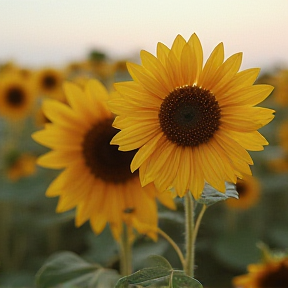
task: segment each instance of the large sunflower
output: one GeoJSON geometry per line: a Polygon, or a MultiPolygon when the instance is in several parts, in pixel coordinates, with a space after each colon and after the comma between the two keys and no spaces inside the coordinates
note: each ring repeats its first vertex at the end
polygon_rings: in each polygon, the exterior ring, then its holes
{"type": "Polygon", "coordinates": [[[3,116],[13,120],[18,120],[23,118],[27,116],[32,110],[34,104],[35,96],[35,91],[31,88],[31,83],[22,77],[9,73],[1,78],[0,85],[0,116],[3,116]]]}
{"type": "Polygon", "coordinates": [[[103,85],[95,80],[90,80],[83,91],[77,84],[65,83],[64,88],[69,106],[48,98],[43,104],[43,111],[52,123],[46,124],[45,129],[33,134],[33,138],[38,142],[52,149],[52,150],[38,159],[38,164],[47,168],[60,169],[65,169],[49,187],[46,193],[48,197],[60,196],[56,212],[63,212],[76,207],[76,226],[80,226],[89,219],[92,227],[96,233],[100,233],[108,222],[115,238],[118,239],[121,233],[123,221],[129,226],[135,228],[141,233],[146,233],[155,239],[156,235],[155,230],[157,226],[157,208],[156,197],[164,204],[173,209],[174,204],[169,194],[157,194],[156,190],[154,185],[148,185],[144,188],[141,187],[137,171],[133,175],[128,167],[136,151],[126,153],[118,151],[117,147],[109,144],[113,136],[117,133],[117,129],[111,127],[114,117],[107,107],[108,94],[103,85]]]}
{"type": "Polygon", "coordinates": [[[122,130],[113,139],[111,144],[119,145],[120,150],[127,151],[139,148],[132,161],[131,166],[132,172],[140,167],[140,179],[143,186],[154,181],[160,192],[173,187],[181,198],[189,189],[193,194],[195,198],[199,198],[206,182],[221,192],[225,192],[225,181],[236,183],[237,178],[242,178],[242,174],[251,174],[249,165],[254,163],[246,150],[262,150],[268,143],[257,130],[272,120],[274,116],[272,110],[254,106],[265,99],[274,88],[269,85],[253,85],[260,70],[256,68],[238,72],[242,59],[242,53],[234,54],[224,62],[224,50],[222,42],[214,49],[203,68],[203,53],[200,41],[194,33],[187,42],[178,34],[170,50],[163,44],[158,42],[157,51],[157,57],[145,51],[141,51],[142,66],[128,62],[127,67],[134,81],[116,83],[115,87],[120,95],[111,101],[110,106],[113,112],[119,115],[113,125],[122,130]]]}

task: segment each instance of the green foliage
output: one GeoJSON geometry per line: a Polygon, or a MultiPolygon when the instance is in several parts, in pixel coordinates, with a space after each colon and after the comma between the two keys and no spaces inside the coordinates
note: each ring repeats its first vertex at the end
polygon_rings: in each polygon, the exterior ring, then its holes
{"type": "Polygon", "coordinates": [[[177,270],[173,270],[169,262],[164,258],[160,256],[154,255],[150,256],[148,260],[151,266],[140,270],[131,275],[121,278],[116,284],[115,288],[125,288],[132,287],[129,285],[134,285],[138,287],[154,287],[193,288],[202,288],[201,283],[195,279],[186,275],[183,271],[177,270]]]}
{"type": "Polygon", "coordinates": [[[208,184],[205,184],[205,186],[201,196],[201,197],[196,201],[207,206],[210,206],[220,201],[226,200],[229,198],[237,198],[238,200],[238,194],[236,190],[236,188],[234,184],[228,183],[227,182],[225,183],[226,189],[225,193],[222,193],[218,191],[214,188],[208,184]]]}
{"type": "Polygon", "coordinates": [[[145,263],[148,255],[152,255],[147,258],[150,259],[154,253],[155,254],[164,255],[165,251],[167,251],[169,244],[165,239],[161,238],[159,238],[157,242],[152,241],[147,239],[143,241],[138,240],[133,246],[133,254],[134,256],[132,261],[134,269],[139,269],[143,268],[143,263],[145,263]]]}
{"type": "Polygon", "coordinates": [[[88,288],[91,287],[113,287],[115,283],[119,278],[118,274],[115,270],[102,268],[99,264],[92,264],[87,262],[78,256],[74,253],[70,252],[62,252],[51,256],[44,264],[41,268],[36,275],[36,282],[37,288],[48,288],[55,287],[60,284],[65,284],[71,286],[84,287],[88,288]]]}
{"type": "Polygon", "coordinates": [[[105,61],[107,58],[106,54],[104,52],[96,50],[93,50],[89,53],[88,58],[89,60],[97,62],[105,61]]]}

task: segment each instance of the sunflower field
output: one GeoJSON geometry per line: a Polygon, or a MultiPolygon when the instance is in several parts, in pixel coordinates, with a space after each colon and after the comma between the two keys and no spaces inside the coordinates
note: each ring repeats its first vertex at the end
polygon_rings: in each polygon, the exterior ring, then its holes
{"type": "Polygon", "coordinates": [[[194,33],[188,41],[178,34],[171,48],[159,42],[156,56],[142,50],[139,58],[115,60],[104,51],[93,50],[86,58],[62,67],[27,68],[9,60],[0,64],[0,287],[70,288],[75,287],[228,287],[241,288],[288,287],[288,98],[288,66],[264,71],[254,68],[241,70],[242,53],[237,53],[224,59],[224,49],[221,43],[213,50],[205,64],[200,40],[194,33]],[[186,222],[190,216],[192,224],[195,234],[189,234],[186,222]],[[195,258],[189,259],[189,247],[195,258]],[[154,263],[147,267],[149,259],[154,263]]]}

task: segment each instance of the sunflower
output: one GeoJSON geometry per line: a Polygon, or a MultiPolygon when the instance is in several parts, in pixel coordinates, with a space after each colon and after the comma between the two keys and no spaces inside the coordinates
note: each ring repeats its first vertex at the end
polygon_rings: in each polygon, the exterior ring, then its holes
{"type": "Polygon", "coordinates": [[[64,80],[64,76],[62,72],[58,70],[51,68],[46,68],[41,70],[36,73],[35,78],[35,86],[37,87],[38,91],[41,95],[49,97],[63,102],[65,99],[62,89],[62,84],[64,80]]]}
{"type": "Polygon", "coordinates": [[[0,85],[0,116],[3,116],[13,120],[18,120],[23,118],[27,116],[31,111],[33,107],[35,98],[35,94],[32,88],[31,83],[18,75],[9,73],[1,78],[0,85]]]}
{"type": "Polygon", "coordinates": [[[26,177],[33,175],[36,171],[36,158],[34,155],[27,153],[20,154],[16,153],[15,156],[10,159],[11,160],[8,166],[7,175],[8,179],[12,181],[17,181],[21,178],[26,177]]]}
{"type": "Polygon", "coordinates": [[[122,130],[112,139],[111,144],[119,145],[120,151],[127,151],[139,149],[133,158],[131,165],[132,172],[140,167],[140,179],[143,186],[153,181],[160,191],[164,191],[173,187],[179,196],[184,196],[189,189],[195,198],[199,198],[206,182],[221,192],[225,192],[225,181],[236,183],[238,178],[242,178],[244,174],[251,175],[250,166],[254,163],[246,150],[263,150],[263,146],[268,144],[266,140],[257,130],[271,121],[274,117],[272,110],[254,106],[265,99],[274,88],[269,85],[253,85],[260,70],[256,68],[238,72],[242,59],[242,53],[234,54],[224,62],[224,50],[222,42],[214,49],[203,68],[203,53],[201,43],[194,33],[187,42],[182,36],[178,35],[170,49],[160,42],[157,47],[157,57],[145,51],[141,51],[142,65],[127,63],[127,67],[133,80],[121,83],[116,83],[115,87],[119,95],[110,101],[112,112],[118,115],[113,123],[114,127],[122,130]]]}
{"type": "Polygon", "coordinates": [[[279,104],[283,106],[288,106],[288,70],[280,70],[278,74],[276,75],[275,84],[276,88],[273,96],[274,96],[275,101],[279,104]]]}
{"type": "Polygon", "coordinates": [[[233,280],[234,287],[241,288],[284,288],[288,287],[288,256],[279,258],[275,257],[272,257],[267,261],[263,263],[251,264],[248,267],[248,274],[235,277],[233,280]]]}
{"type": "Polygon", "coordinates": [[[277,158],[269,160],[268,165],[269,163],[269,167],[273,172],[280,173],[287,173],[288,171],[288,155],[285,157],[281,158],[277,158]]]}
{"type": "Polygon", "coordinates": [[[236,185],[236,189],[239,195],[239,199],[230,198],[227,200],[225,202],[228,207],[232,209],[239,209],[243,210],[248,209],[255,205],[258,202],[260,194],[260,185],[259,181],[255,177],[249,176],[246,175],[243,179],[238,179],[236,185]]]}
{"type": "Polygon", "coordinates": [[[144,233],[155,239],[156,235],[155,230],[157,226],[157,206],[156,197],[164,204],[174,209],[174,203],[169,194],[158,194],[154,185],[148,185],[142,189],[137,171],[133,175],[128,167],[136,151],[126,153],[118,151],[117,147],[109,144],[113,136],[117,133],[117,129],[111,127],[114,117],[107,107],[108,93],[102,84],[95,80],[91,80],[85,85],[85,89],[81,89],[77,84],[65,83],[64,89],[69,106],[48,98],[43,104],[43,111],[52,123],[46,124],[45,129],[35,133],[31,136],[38,142],[52,149],[52,150],[38,159],[38,164],[44,167],[64,170],[50,185],[46,193],[48,197],[60,196],[56,212],[63,212],[76,207],[75,223],[78,227],[88,220],[96,234],[100,234],[108,222],[116,240],[120,238],[123,222],[136,229],[141,233],[144,233]]]}

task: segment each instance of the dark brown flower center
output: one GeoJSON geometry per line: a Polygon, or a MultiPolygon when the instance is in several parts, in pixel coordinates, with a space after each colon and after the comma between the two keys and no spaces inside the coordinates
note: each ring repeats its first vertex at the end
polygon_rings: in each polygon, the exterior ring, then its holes
{"type": "Polygon", "coordinates": [[[238,192],[239,196],[240,197],[246,196],[245,195],[247,191],[247,187],[244,181],[242,180],[238,180],[236,184],[236,191],[238,192]]]}
{"type": "Polygon", "coordinates": [[[53,75],[45,75],[43,78],[42,82],[44,87],[49,90],[55,88],[56,85],[57,87],[57,80],[55,76],[53,75]]]}
{"type": "Polygon", "coordinates": [[[219,105],[214,95],[208,90],[194,86],[184,86],[175,89],[164,99],[161,105],[159,113],[159,118],[160,126],[166,137],[172,142],[180,146],[191,146],[189,147],[197,146],[203,143],[207,143],[219,127],[220,123],[221,113],[219,105]]]}
{"type": "Polygon", "coordinates": [[[9,105],[17,107],[22,105],[25,100],[25,92],[19,87],[11,87],[11,88],[7,90],[6,97],[7,102],[9,105]]]}
{"type": "Polygon", "coordinates": [[[266,274],[262,275],[259,280],[258,283],[257,287],[262,288],[287,288],[288,286],[288,261],[285,261],[278,266],[280,267],[271,267],[271,271],[267,271],[266,274]]]}
{"type": "Polygon", "coordinates": [[[118,146],[110,145],[111,140],[119,130],[113,127],[112,126],[113,119],[107,119],[98,123],[85,135],[82,147],[83,147],[83,154],[87,165],[96,178],[101,178],[103,181],[113,183],[124,183],[134,177],[138,177],[138,173],[136,172],[132,174],[130,170],[130,164],[137,150],[126,152],[118,151],[118,146]]]}

